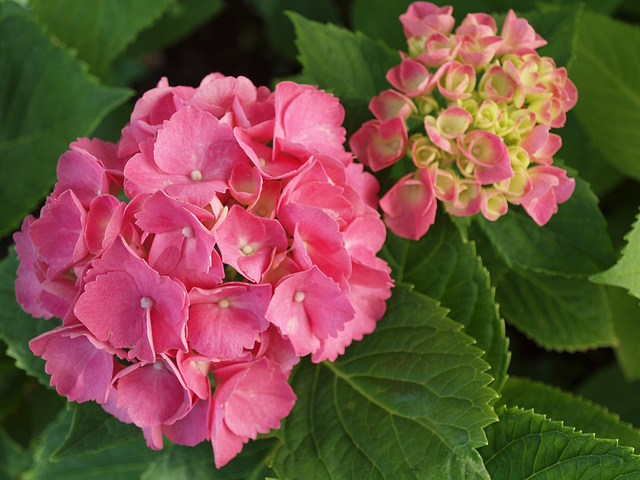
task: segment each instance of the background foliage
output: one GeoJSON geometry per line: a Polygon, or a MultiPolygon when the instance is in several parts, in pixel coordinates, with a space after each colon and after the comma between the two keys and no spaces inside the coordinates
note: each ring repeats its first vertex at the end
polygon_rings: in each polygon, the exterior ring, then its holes
{"type": "MultiPolygon", "coordinates": [[[[351,347],[334,363],[300,364],[291,381],[299,400],[282,429],[246,446],[241,455],[220,471],[215,470],[210,445],[188,448],[169,444],[160,453],[147,449],[139,429],[119,423],[94,404],[68,404],[52,390],[42,362],[28,351],[27,341],[53,325],[23,313],[15,301],[13,285],[17,264],[10,237],[26,214],[36,211],[54,184],[56,160],[77,137],[91,135],[115,141],[138,95],[166,75],[172,84],[196,85],[210,71],[247,76],[258,86],[288,77],[317,85],[340,96],[346,111],[345,126],[350,133],[371,116],[366,108],[371,97],[387,87],[384,72],[398,62],[397,50],[405,47],[398,16],[410,5],[408,0],[227,1],[219,0],[0,0],[0,183],[2,255],[0,266],[0,335],[7,353],[0,357],[0,479],[100,478],[183,479],[432,478],[527,478],[543,470],[547,478],[638,478],[640,461],[633,449],[640,446],[640,348],[640,222],[636,221],[640,199],[640,10],[634,0],[541,1],[471,0],[450,1],[457,19],[477,10],[494,14],[499,23],[509,7],[524,15],[549,44],[540,51],[566,66],[579,91],[579,101],[561,132],[564,146],[557,156],[578,180],[575,194],[545,228],[539,228],[517,207],[498,221],[451,219],[439,211],[437,222],[419,243],[389,236],[382,254],[392,267],[397,286],[377,331],[351,347]]],[[[402,175],[402,164],[392,174],[402,175]]]]}

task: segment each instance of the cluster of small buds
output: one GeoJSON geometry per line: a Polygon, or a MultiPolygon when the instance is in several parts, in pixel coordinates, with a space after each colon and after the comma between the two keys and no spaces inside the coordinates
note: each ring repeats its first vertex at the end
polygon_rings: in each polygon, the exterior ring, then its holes
{"type": "Polygon", "coordinates": [[[76,402],[94,400],[119,419],[140,426],[150,447],[162,448],[164,435],[175,443],[193,445],[210,439],[218,468],[234,457],[248,440],[278,427],[297,399],[288,382],[290,372],[301,356],[311,355],[312,361],[334,360],[353,341],[372,331],[383,314],[392,283],[388,264],[376,256],[387,234],[377,209],[378,182],[344,148],[343,109],[335,97],[312,86],[281,82],[273,92],[246,79],[210,74],[197,88],[169,85],[166,78],[140,98],[118,144],[82,138],[60,157],[57,169],[58,181],[37,219],[29,215],[14,237],[20,263],[15,293],[24,310],[39,318],[59,317],[63,323],[29,342],[33,352],[46,360],[46,370],[59,393],[76,402]]]}
{"type": "Polygon", "coordinates": [[[401,52],[402,62],[388,71],[387,79],[394,88],[382,92],[371,100],[369,108],[376,118],[365,123],[350,139],[351,149],[360,161],[376,172],[390,166],[409,154],[417,169],[399,180],[379,201],[388,227],[399,236],[418,240],[435,221],[437,199],[451,215],[464,216],[480,213],[489,220],[495,220],[507,212],[509,203],[522,206],[537,224],[544,225],[573,192],[576,180],[568,177],[563,169],[552,165],[554,155],[561,146],[561,138],[549,130],[564,126],[567,111],[577,102],[577,89],[568,78],[565,68],[557,68],[552,58],[539,56],[536,49],[546,44],[525,19],[519,18],[510,9],[498,36],[495,19],[483,13],[469,14],[454,31],[455,22],[451,6],[440,7],[428,2],[414,2],[400,18],[407,38],[408,52],[401,52]]]}

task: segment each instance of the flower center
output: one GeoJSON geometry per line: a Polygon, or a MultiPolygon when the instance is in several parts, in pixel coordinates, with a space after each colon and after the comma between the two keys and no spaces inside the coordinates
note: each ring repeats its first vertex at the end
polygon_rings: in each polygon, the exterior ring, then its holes
{"type": "Polygon", "coordinates": [[[193,170],[190,175],[192,180],[192,181],[197,182],[201,181],[203,177],[201,171],[196,169],[197,170],[193,170]]]}
{"type": "Polygon", "coordinates": [[[253,247],[251,245],[247,244],[241,248],[242,253],[246,255],[249,255],[253,253],[254,251],[253,247]]]}
{"type": "Polygon", "coordinates": [[[229,307],[230,306],[230,302],[228,299],[224,298],[218,302],[219,309],[220,308],[225,309],[229,307]]]}
{"type": "Polygon", "coordinates": [[[295,302],[299,303],[303,301],[305,297],[305,293],[301,291],[296,291],[293,298],[295,302]]]}
{"type": "Polygon", "coordinates": [[[151,308],[154,304],[154,300],[152,298],[145,296],[146,297],[142,297],[140,301],[140,304],[143,309],[151,308]]]}

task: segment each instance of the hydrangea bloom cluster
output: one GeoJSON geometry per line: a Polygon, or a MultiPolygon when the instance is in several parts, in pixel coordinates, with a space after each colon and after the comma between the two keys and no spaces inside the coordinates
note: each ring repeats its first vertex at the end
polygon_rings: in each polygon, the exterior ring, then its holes
{"type": "Polygon", "coordinates": [[[360,161],[376,171],[394,164],[408,153],[417,169],[399,180],[381,199],[380,204],[390,229],[401,237],[419,239],[434,222],[438,199],[450,214],[464,216],[480,213],[489,220],[495,220],[507,212],[509,204],[520,204],[539,226],[545,224],[557,210],[557,205],[567,200],[573,192],[575,181],[562,169],[552,165],[554,155],[561,146],[561,138],[549,129],[564,126],[567,111],[577,102],[577,89],[568,78],[565,68],[557,68],[552,58],[539,56],[536,49],[546,44],[525,19],[519,18],[510,9],[499,36],[495,20],[491,16],[481,13],[469,14],[454,31],[455,22],[451,6],[440,7],[428,2],[414,2],[400,18],[407,38],[408,52],[401,52],[402,62],[388,71],[387,79],[394,88],[382,92],[371,100],[369,108],[376,118],[367,122],[351,137],[350,146],[360,161]]]}
{"type": "Polygon", "coordinates": [[[59,393],[76,402],[94,400],[119,419],[140,426],[150,447],[162,448],[164,436],[177,444],[192,445],[210,439],[218,468],[234,457],[248,440],[278,427],[297,399],[288,382],[289,373],[302,356],[311,355],[312,361],[333,360],[353,341],[372,331],[383,314],[392,283],[387,263],[376,256],[385,239],[385,227],[377,211],[378,182],[344,148],[343,110],[336,98],[312,86],[281,82],[273,92],[246,79],[211,74],[196,88],[169,85],[166,78],[140,98],[118,144],[84,138],[72,143],[57,165],[58,181],[37,219],[30,215],[14,237],[20,263],[16,285],[17,298],[26,311],[37,317],[60,317],[63,323],[29,342],[33,352],[46,360],[46,370],[59,393]]]}

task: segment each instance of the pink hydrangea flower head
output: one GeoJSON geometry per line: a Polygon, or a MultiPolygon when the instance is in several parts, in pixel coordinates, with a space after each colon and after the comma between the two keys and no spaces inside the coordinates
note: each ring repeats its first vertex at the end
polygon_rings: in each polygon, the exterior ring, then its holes
{"type": "MultiPolygon", "coordinates": [[[[59,393],[74,401],[96,401],[116,419],[139,426],[150,448],[162,449],[164,437],[185,446],[211,440],[217,467],[232,459],[248,440],[279,426],[297,399],[286,381],[301,357],[310,354],[312,361],[335,360],[350,343],[371,332],[384,313],[392,284],[389,266],[377,256],[387,233],[378,211],[379,182],[345,148],[344,111],[336,97],[313,86],[282,82],[271,92],[245,78],[210,74],[196,87],[170,87],[166,78],[140,98],[118,144],[80,138],[59,160],[57,185],[37,218],[28,216],[14,238],[20,263],[15,294],[26,311],[37,316],[62,318],[62,325],[32,340],[31,349],[46,360],[46,369],[59,393]]],[[[418,110],[411,99],[394,91],[380,97],[380,112],[389,118],[380,135],[379,155],[394,147],[404,153],[408,142],[403,118],[418,110]]]]}

